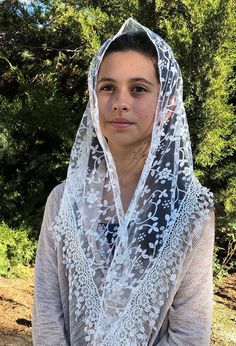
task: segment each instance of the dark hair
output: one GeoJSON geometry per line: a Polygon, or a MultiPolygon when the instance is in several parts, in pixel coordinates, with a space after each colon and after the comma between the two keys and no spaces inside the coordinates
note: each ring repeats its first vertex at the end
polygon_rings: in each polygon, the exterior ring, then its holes
{"type": "Polygon", "coordinates": [[[145,32],[138,32],[137,33],[129,34],[123,34],[115,39],[116,40],[112,41],[105,52],[104,57],[113,52],[118,52],[123,51],[123,52],[131,50],[136,51],[143,54],[148,57],[150,57],[153,61],[157,79],[159,82],[159,73],[157,61],[157,53],[156,49],[154,45],[145,32]]]}

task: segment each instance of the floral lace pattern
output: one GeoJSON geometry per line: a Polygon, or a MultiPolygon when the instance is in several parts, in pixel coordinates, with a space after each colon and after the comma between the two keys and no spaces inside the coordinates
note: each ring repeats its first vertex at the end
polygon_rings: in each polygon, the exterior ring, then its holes
{"type": "MultiPolygon", "coordinates": [[[[179,274],[186,254],[190,250],[193,239],[200,237],[203,221],[207,216],[212,203],[212,197],[206,188],[202,187],[193,174],[193,169],[189,133],[182,97],[182,80],[179,67],[169,46],[157,35],[130,18],[124,24],[116,36],[104,43],[91,64],[88,82],[89,82],[90,101],[82,119],[72,151],[64,193],[58,216],[53,225],[56,240],[63,242],[64,262],[67,267],[69,278],[70,298],[76,299],[76,317],[84,320],[85,345],[148,345],[157,320],[166,298],[171,292],[179,274]],[[154,123],[150,148],[139,182],[127,212],[124,213],[120,197],[120,189],[115,165],[107,143],[100,130],[99,123],[97,101],[95,90],[97,74],[105,51],[113,39],[124,33],[132,33],[137,31],[144,31],[156,47],[161,87],[154,123]],[[117,224],[116,234],[111,243],[108,236],[110,224],[117,224]]],[[[133,159],[140,160],[139,155],[133,159]]]]}
{"type": "MultiPolygon", "coordinates": [[[[110,319],[106,319],[106,313],[101,305],[101,290],[100,293],[93,279],[94,275],[91,271],[91,267],[78,240],[75,220],[68,218],[69,212],[61,216],[61,220],[57,219],[57,223],[58,227],[53,226],[56,233],[56,239],[60,241],[64,238],[64,262],[68,268],[70,288],[70,298],[73,294],[77,299],[76,312],[78,319],[85,313],[85,332],[87,333],[86,340],[89,345],[131,345],[132,337],[136,345],[147,345],[152,330],[161,311],[165,298],[170,292],[174,285],[182,266],[184,257],[191,247],[193,238],[198,239],[201,235],[201,225],[203,220],[207,218],[209,211],[208,206],[212,203],[211,194],[194,179],[191,185],[190,193],[186,194],[178,215],[170,224],[170,228],[163,233],[164,243],[161,248],[158,257],[154,258],[150,266],[139,283],[135,288],[129,298],[128,305],[121,312],[118,310],[116,315],[110,319]],[[96,339],[94,339],[95,331],[96,329],[96,339]]],[[[64,194],[62,203],[67,205],[63,207],[64,212],[69,206],[69,202],[64,194]]],[[[104,305],[104,309],[108,308],[104,305]]]]}

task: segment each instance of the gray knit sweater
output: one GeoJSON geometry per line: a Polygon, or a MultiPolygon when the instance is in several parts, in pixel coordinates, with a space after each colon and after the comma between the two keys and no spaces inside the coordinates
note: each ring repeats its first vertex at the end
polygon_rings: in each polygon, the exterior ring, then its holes
{"type": "MultiPolygon", "coordinates": [[[[187,253],[182,271],[179,277],[174,291],[169,295],[161,314],[156,322],[156,332],[155,341],[150,341],[149,346],[210,346],[210,336],[212,317],[213,288],[212,283],[212,261],[214,237],[214,214],[213,209],[204,223],[201,238],[193,241],[193,248],[187,253]]],[[[68,279],[65,266],[62,259],[62,244],[56,248],[49,227],[54,220],[58,212],[65,184],[60,184],[50,194],[47,201],[38,245],[35,269],[35,289],[33,311],[33,343],[37,346],[63,346],[67,345],[76,346],[83,346],[85,337],[82,322],[75,319],[75,301],[68,299],[68,279]]]]}

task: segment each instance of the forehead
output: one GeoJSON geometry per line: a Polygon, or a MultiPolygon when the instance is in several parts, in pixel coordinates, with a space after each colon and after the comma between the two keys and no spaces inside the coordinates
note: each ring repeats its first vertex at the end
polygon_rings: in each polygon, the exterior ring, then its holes
{"type": "Polygon", "coordinates": [[[105,56],[101,63],[98,76],[100,78],[105,76],[108,77],[108,76],[113,78],[118,77],[124,74],[128,76],[133,76],[137,74],[139,75],[141,74],[147,77],[151,78],[155,78],[155,73],[154,62],[152,58],[141,53],[133,50],[126,51],[112,52],[105,56]]]}

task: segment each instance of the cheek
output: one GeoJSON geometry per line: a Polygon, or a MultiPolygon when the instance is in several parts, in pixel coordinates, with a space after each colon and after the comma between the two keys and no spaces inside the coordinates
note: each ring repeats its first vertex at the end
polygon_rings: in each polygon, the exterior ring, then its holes
{"type": "Polygon", "coordinates": [[[145,133],[151,134],[153,126],[155,116],[156,106],[156,102],[151,100],[148,101],[150,102],[145,102],[145,104],[141,105],[139,105],[138,112],[140,126],[145,133]],[[148,108],[147,106],[148,103],[148,108]]]}
{"type": "Polygon", "coordinates": [[[99,97],[97,98],[98,102],[98,108],[100,114],[103,110],[103,102],[101,98],[99,97]]]}
{"type": "Polygon", "coordinates": [[[105,105],[104,100],[100,99],[100,101],[98,98],[98,104],[99,118],[100,126],[102,126],[104,122],[105,119],[106,109],[105,105]]]}
{"type": "Polygon", "coordinates": [[[105,117],[106,113],[107,114],[109,107],[109,100],[106,99],[108,98],[100,97],[102,98],[98,98],[98,106],[99,114],[103,117],[105,117]]]}
{"type": "Polygon", "coordinates": [[[154,119],[156,108],[156,101],[154,100],[147,100],[141,104],[137,104],[136,106],[136,110],[139,115],[145,122],[149,122],[149,123],[153,121],[154,119]]]}

